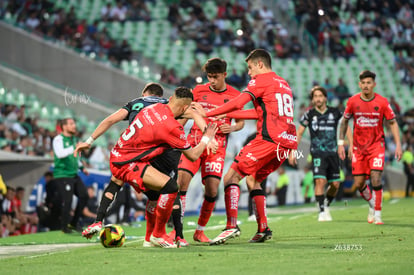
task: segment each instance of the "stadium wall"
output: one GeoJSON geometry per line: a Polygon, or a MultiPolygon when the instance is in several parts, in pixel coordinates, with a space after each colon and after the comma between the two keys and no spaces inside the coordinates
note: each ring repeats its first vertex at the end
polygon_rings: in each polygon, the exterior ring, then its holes
{"type": "MultiPolygon", "coordinates": [[[[77,53],[52,41],[47,41],[33,34],[30,34],[23,30],[9,25],[0,21],[0,60],[29,72],[58,83],[75,90],[80,91],[86,96],[94,97],[106,102],[120,106],[124,104],[132,98],[137,96],[137,91],[141,91],[147,82],[127,75],[119,70],[99,62],[87,58],[83,58],[77,53]]],[[[167,97],[172,94],[172,90],[166,90],[167,97]]]]}

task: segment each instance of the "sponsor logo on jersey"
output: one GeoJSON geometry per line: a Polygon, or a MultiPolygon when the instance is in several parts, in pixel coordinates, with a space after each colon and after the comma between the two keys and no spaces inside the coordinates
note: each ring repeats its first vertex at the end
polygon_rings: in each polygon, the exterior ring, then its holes
{"type": "Polygon", "coordinates": [[[121,155],[119,152],[114,149],[112,149],[111,152],[115,157],[120,157],[121,155]]]}
{"type": "Polygon", "coordinates": [[[290,141],[297,141],[297,136],[295,135],[289,134],[285,131],[281,133],[278,137],[278,138],[282,138],[290,141]]]}
{"type": "Polygon", "coordinates": [[[287,90],[291,91],[290,87],[281,82],[279,82],[279,87],[287,90]]]}
{"type": "Polygon", "coordinates": [[[361,126],[362,127],[374,127],[378,126],[379,119],[377,118],[369,118],[362,116],[356,120],[357,125],[361,126]]]}
{"type": "Polygon", "coordinates": [[[152,125],[154,125],[154,123],[152,119],[149,114],[147,109],[143,109],[143,113],[148,122],[152,125]]]}
{"type": "Polygon", "coordinates": [[[248,84],[248,86],[255,86],[256,84],[254,79],[252,80],[250,80],[248,84]]]}
{"type": "Polygon", "coordinates": [[[251,154],[253,153],[249,153],[245,156],[248,158],[256,162],[258,160],[251,154]]]}

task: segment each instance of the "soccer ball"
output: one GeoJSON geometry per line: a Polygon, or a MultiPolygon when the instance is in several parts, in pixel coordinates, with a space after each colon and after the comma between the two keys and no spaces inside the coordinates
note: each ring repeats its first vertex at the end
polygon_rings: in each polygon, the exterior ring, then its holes
{"type": "Polygon", "coordinates": [[[118,225],[111,224],[104,226],[100,233],[100,240],[103,246],[106,248],[120,247],[124,244],[125,240],[125,233],[123,229],[118,225]]]}

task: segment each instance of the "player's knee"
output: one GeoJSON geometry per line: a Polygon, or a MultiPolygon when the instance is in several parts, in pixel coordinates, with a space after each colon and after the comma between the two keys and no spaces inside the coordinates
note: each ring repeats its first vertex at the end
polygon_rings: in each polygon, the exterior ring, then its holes
{"type": "Polygon", "coordinates": [[[158,199],[160,195],[160,193],[156,191],[152,190],[150,190],[143,193],[148,197],[148,200],[153,201],[158,201],[158,199]]]}
{"type": "Polygon", "coordinates": [[[211,196],[205,195],[204,198],[207,202],[214,203],[218,198],[217,194],[216,196],[211,196]]]}
{"type": "Polygon", "coordinates": [[[178,187],[177,183],[174,179],[170,178],[165,185],[161,188],[160,193],[163,194],[168,194],[177,193],[178,191],[178,187]]]}

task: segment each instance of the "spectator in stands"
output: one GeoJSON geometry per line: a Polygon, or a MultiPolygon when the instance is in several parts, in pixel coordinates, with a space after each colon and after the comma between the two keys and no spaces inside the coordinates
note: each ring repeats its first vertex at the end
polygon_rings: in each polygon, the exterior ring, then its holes
{"type": "Polygon", "coordinates": [[[202,53],[207,54],[207,55],[212,53],[213,49],[213,45],[208,32],[204,32],[200,35],[202,36],[198,39],[197,40],[196,46],[195,53],[202,53]]]}
{"type": "Polygon", "coordinates": [[[338,97],[341,102],[345,99],[346,99],[351,96],[349,89],[345,82],[344,82],[342,78],[338,78],[338,82],[337,86],[335,86],[334,90],[336,97],[338,97]]]}
{"type": "Polygon", "coordinates": [[[180,25],[183,23],[183,19],[180,13],[178,5],[175,3],[173,3],[169,5],[168,10],[167,20],[172,24],[175,24],[180,25]]]}
{"type": "Polygon", "coordinates": [[[137,21],[145,21],[147,22],[151,20],[150,12],[145,2],[146,1],[134,0],[133,0],[129,7],[128,7],[126,15],[126,20],[137,21]]]}
{"type": "Polygon", "coordinates": [[[126,20],[127,13],[127,9],[126,7],[121,0],[117,0],[115,6],[111,8],[109,15],[109,19],[112,21],[117,21],[122,22],[126,20]]]}
{"type": "Polygon", "coordinates": [[[226,78],[226,82],[231,85],[236,87],[236,88],[240,90],[241,89],[244,84],[245,86],[245,81],[242,76],[241,76],[237,73],[236,69],[233,69],[231,74],[226,78]]]}
{"type": "Polygon", "coordinates": [[[350,38],[347,38],[345,44],[344,48],[345,50],[345,58],[348,63],[350,59],[351,58],[356,56],[355,52],[354,47],[350,38]]]}
{"type": "Polygon", "coordinates": [[[323,84],[321,86],[327,91],[327,95],[328,101],[329,102],[334,99],[335,95],[335,93],[334,86],[330,83],[330,79],[329,78],[325,78],[325,80],[323,84]]]}
{"type": "Polygon", "coordinates": [[[339,37],[337,36],[331,40],[330,48],[330,52],[333,59],[336,62],[338,58],[344,58],[348,55],[346,55],[346,51],[344,46],[341,42],[339,37]]]}
{"type": "Polygon", "coordinates": [[[397,101],[395,100],[395,96],[392,95],[390,98],[390,102],[389,102],[394,112],[397,117],[401,115],[401,108],[397,101]]]}
{"type": "Polygon", "coordinates": [[[37,16],[38,16],[37,12],[33,12],[29,15],[31,16],[26,20],[25,25],[26,27],[32,30],[37,30],[38,26],[40,25],[40,21],[37,16]]]}
{"type": "Polygon", "coordinates": [[[291,57],[296,61],[300,58],[302,57],[302,46],[298,39],[298,37],[292,34],[291,41],[289,52],[290,57],[291,57]]]}
{"type": "Polygon", "coordinates": [[[125,60],[130,61],[132,57],[133,51],[132,53],[132,49],[129,43],[126,39],[123,39],[121,44],[119,48],[119,53],[118,58],[117,58],[119,62],[123,60],[125,60]]]}

